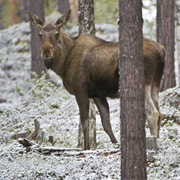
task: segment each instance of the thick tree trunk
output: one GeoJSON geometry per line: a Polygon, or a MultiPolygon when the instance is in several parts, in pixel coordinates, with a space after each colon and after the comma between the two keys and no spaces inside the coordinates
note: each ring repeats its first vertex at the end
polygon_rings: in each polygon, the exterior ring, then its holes
{"type": "MultiPolygon", "coordinates": [[[[38,35],[39,31],[36,27],[31,24],[31,53],[32,57],[31,70],[36,73],[37,73],[38,76],[41,76],[43,72],[46,72],[46,69],[43,61],[40,55],[40,48],[41,44],[40,39],[38,35]]],[[[37,15],[43,20],[44,20],[44,0],[31,0],[30,3],[30,10],[31,12],[36,14],[37,15]]]]}
{"type": "MultiPolygon", "coordinates": [[[[84,34],[95,34],[94,15],[94,0],[79,0],[78,3],[78,8],[79,14],[78,12],[79,26],[79,34],[83,33],[84,34]]],[[[90,148],[96,148],[96,115],[94,102],[91,100],[90,99],[89,120],[89,126],[90,130],[89,134],[90,140],[90,148]]],[[[84,140],[83,136],[82,127],[81,123],[80,122],[79,128],[78,143],[78,147],[82,147],[84,140]]]]}
{"type": "Polygon", "coordinates": [[[174,0],[157,0],[157,41],[165,47],[166,51],[165,66],[164,73],[162,78],[161,87],[160,86],[161,91],[174,87],[176,84],[175,77],[174,58],[174,45],[175,41],[174,34],[174,0]]]}
{"type": "Polygon", "coordinates": [[[146,150],[145,127],[145,118],[144,111],[145,113],[144,100],[144,78],[143,55],[143,47],[142,24],[143,23],[142,16],[142,0],[131,1],[133,0],[119,0],[119,8],[120,12],[119,14],[120,22],[119,27],[120,39],[120,58],[119,69],[120,77],[119,81],[120,89],[120,107],[121,129],[121,180],[139,179],[143,180],[147,179],[146,170],[146,150]]]}

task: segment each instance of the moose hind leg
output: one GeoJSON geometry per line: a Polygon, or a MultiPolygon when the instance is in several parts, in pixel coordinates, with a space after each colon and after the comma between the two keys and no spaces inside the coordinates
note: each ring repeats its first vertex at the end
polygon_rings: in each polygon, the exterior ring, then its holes
{"type": "Polygon", "coordinates": [[[159,114],[158,123],[157,124],[158,128],[157,137],[159,137],[160,126],[161,126],[162,115],[160,111],[159,104],[158,95],[159,91],[159,87],[155,84],[157,83],[153,83],[151,90],[151,96],[154,104],[159,114]]]}
{"type": "Polygon", "coordinates": [[[95,103],[100,113],[102,124],[105,131],[109,136],[113,144],[114,142],[115,144],[118,143],[116,139],[112,130],[111,124],[110,122],[109,107],[106,97],[102,97],[104,98],[94,98],[95,103]]]}
{"type": "Polygon", "coordinates": [[[76,98],[79,108],[80,114],[80,118],[82,125],[83,132],[84,138],[84,150],[86,150],[90,149],[89,134],[89,100],[87,96],[82,94],[78,96],[76,96],[76,98]]]}
{"type": "Polygon", "coordinates": [[[151,85],[146,85],[145,88],[145,116],[149,126],[151,135],[158,137],[158,125],[159,117],[159,113],[155,105],[151,96],[151,85]]]}

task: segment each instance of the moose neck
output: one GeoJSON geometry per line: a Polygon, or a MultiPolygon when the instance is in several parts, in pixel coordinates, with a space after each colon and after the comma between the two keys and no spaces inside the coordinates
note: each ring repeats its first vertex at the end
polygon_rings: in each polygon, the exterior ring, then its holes
{"type": "Polygon", "coordinates": [[[60,36],[61,42],[61,46],[60,48],[58,47],[55,52],[55,56],[53,60],[53,65],[52,63],[51,69],[62,78],[65,67],[67,62],[66,61],[67,56],[74,43],[72,38],[67,34],[63,31],[61,29],[61,38],[60,36]]]}

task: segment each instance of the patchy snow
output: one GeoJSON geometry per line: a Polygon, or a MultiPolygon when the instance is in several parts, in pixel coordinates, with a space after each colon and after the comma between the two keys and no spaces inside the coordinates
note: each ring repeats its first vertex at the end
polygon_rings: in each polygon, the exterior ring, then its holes
{"type": "MultiPolygon", "coordinates": [[[[51,145],[48,141],[49,136],[53,136],[55,141],[54,147],[64,147],[73,148],[77,147],[77,141],[79,118],[78,108],[74,97],[69,94],[64,88],[59,77],[55,75],[52,71],[47,71],[50,75],[50,79],[46,80],[44,76],[40,79],[35,78],[31,80],[30,67],[31,63],[30,52],[30,32],[28,23],[23,23],[1,31],[0,32],[0,91],[1,95],[0,99],[8,101],[0,104],[0,179],[4,180],[15,179],[44,179],[83,179],[113,179],[117,180],[120,179],[120,153],[116,153],[108,155],[93,153],[86,154],[82,156],[68,156],[65,154],[58,156],[54,155],[46,156],[32,151],[28,152],[13,138],[15,134],[22,132],[31,133],[34,129],[34,120],[38,120],[44,133],[44,139],[40,143],[43,145],[51,145]]],[[[180,88],[176,87],[160,94],[161,109],[165,117],[163,121],[160,136],[158,140],[158,152],[153,157],[153,161],[148,162],[147,170],[148,172],[148,179],[152,180],[167,179],[175,180],[180,178],[180,128],[179,124],[180,114],[180,88]]],[[[97,142],[98,144],[96,152],[101,149],[105,152],[109,149],[114,148],[107,135],[104,131],[101,124],[99,115],[97,115],[97,142]]],[[[109,100],[111,113],[111,120],[115,136],[120,140],[119,125],[119,100],[109,100]]],[[[113,26],[106,30],[101,32],[106,34],[110,31],[113,35],[113,26]]],[[[107,29],[104,25],[99,29],[107,29]]]]}

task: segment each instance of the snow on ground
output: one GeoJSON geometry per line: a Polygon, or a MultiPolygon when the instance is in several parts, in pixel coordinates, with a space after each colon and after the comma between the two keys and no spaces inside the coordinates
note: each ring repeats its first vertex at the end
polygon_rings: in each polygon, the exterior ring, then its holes
{"type": "MultiPolygon", "coordinates": [[[[93,180],[98,179],[112,179],[116,180],[120,179],[120,153],[106,154],[97,152],[103,149],[104,152],[114,148],[107,135],[102,128],[99,115],[97,115],[97,141],[98,143],[97,150],[81,155],[68,156],[65,153],[59,156],[54,155],[46,156],[32,151],[28,152],[13,138],[15,134],[25,132],[29,135],[34,129],[34,120],[38,120],[44,133],[44,139],[39,143],[49,146],[48,137],[53,135],[55,142],[55,147],[77,147],[77,141],[79,118],[78,108],[74,97],[70,95],[63,87],[60,78],[56,76],[53,72],[49,71],[50,76],[50,80],[46,80],[44,76],[40,79],[35,78],[31,80],[30,67],[31,62],[30,53],[30,32],[28,24],[23,23],[4,30],[0,31],[0,91],[1,95],[0,100],[6,100],[6,102],[0,104],[0,179],[4,180],[17,179],[27,180],[32,179],[41,179],[45,180],[54,179],[78,179],[82,180],[87,179],[93,180]]],[[[148,179],[153,180],[169,179],[174,180],[180,179],[180,128],[179,124],[180,118],[180,88],[176,87],[160,94],[161,107],[162,111],[165,116],[162,125],[160,137],[158,140],[158,151],[147,165],[148,179]]],[[[119,129],[119,100],[109,100],[110,104],[112,126],[116,137],[120,140],[119,129]]],[[[115,30],[107,28],[106,35],[110,31],[112,35],[115,30]]],[[[104,24],[100,31],[106,27],[104,24]]]]}

